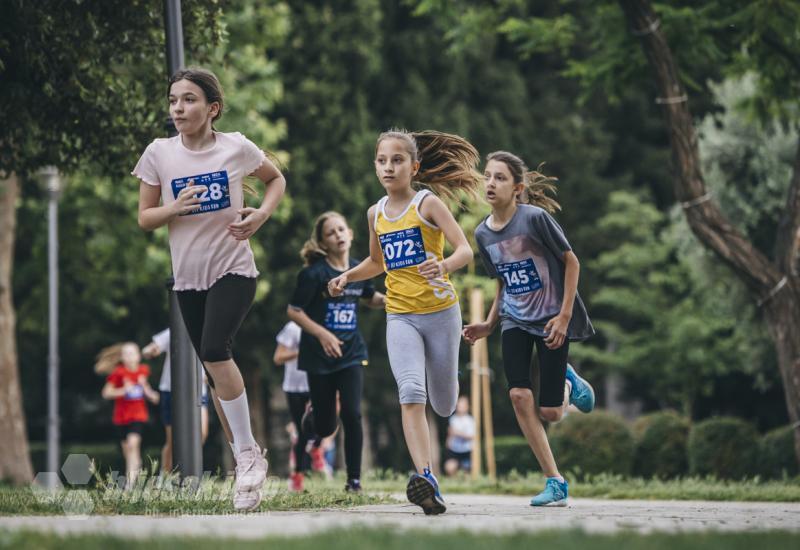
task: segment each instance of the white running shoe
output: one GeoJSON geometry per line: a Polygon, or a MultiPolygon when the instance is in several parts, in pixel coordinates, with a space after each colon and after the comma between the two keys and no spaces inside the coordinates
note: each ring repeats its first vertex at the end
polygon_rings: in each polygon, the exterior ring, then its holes
{"type": "Polygon", "coordinates": [[[260,489],[255,491],[237,491],[234,495],[233,501],[234,509],[238,511],[248,511],[257,508],[262,499],[262,493],[260,489]]]}
{"type": "Polygon", "coordinates": [[[266,479],[268,468],[268,463],[265,457],[266,451],[262,451],[257,444],[242,449],[236,456],[235,481],[235,490],[237,494],[249,492],[260,491],[266,479]]]}

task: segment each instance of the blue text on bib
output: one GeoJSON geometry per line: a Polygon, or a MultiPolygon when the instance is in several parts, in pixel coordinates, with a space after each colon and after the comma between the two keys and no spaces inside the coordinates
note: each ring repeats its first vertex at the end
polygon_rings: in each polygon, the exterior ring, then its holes
{"type": "Polygon", "coordinates": [[[497,272],[503,277],[505,284],[505,292],[510,295],[518,295],[528,293],[542,288],[542,284],[534,263],[532,259],[528,259],[513,262],[498,264],[496,266],[497,272]]]}
{"type": "Polygon", "coordinates": [[[422,237],[421,231],[419,227],[414,227],[379,235],[380,244],[387,270],[393,270],[421,264],[427,259],[422,237]]]}
{"type": "Polygon", "coordinates": [[[357,303],[353,302],[328,302],[325,318],[325,325],[329,330],[340,331],[354,331],[357,327],[357,303]]]}
{"type": "Polygon", "coordinates": [[[206,191],[199,195],[201,207],[198,210],[181,215],[192,215],[215,211],[231,207],[228,175],[226,170],[221,171],[174,179],[171,183],[174,198],[176,198],[181,190],[185,188],[190,180],[194,180],[194,185],[203,185],[207,187],[206,191]]]}

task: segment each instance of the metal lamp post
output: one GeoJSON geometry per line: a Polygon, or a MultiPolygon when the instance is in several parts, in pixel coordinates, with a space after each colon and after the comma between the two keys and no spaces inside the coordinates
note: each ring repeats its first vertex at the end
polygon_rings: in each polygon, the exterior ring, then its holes
{"type": "MultiPolygon", "coordinates": [[[[170,356],[172,388],[173,444],[174,465],[182,478],[193,477],[199,479],[202,473],[202,449],[200,433],[200,408],[199,397],[202,381],[198,373],[196,355],[180,312],[176,293],[172,291],[173,281],[171,277],[167,284],[170,294],[170,356]]],[[[184,66],[184,55],[182,21],[180,0],[164,0],[164,13],[167,69],[170,77],[184,66]]],[[[177,135],[173,121],[169,116],[166,125],[169,136],[177,135]]]]}
{"type": "Polygon", "coordinates": [[[62,190],[62,180],[57,168],[53,166],[47,166],[39,171],[38,176],[48,194],[48,319],[49,323],[48,334],[48,384],[47,388],[48,404],[47,427],[47,471],[57,472],[59,468],[59,386],[58,318],[59,320],[58,303],[58,203],[62,190]]]}

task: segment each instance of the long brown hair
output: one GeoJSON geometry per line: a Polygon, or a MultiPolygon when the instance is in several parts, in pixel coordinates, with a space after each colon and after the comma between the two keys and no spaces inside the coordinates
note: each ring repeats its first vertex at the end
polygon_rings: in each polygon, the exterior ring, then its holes
{"type": "Polygon", "coordinates": [[[460,204],[460,194],[465,193],[472,198],[477,198],[483,179],[477,168],[480,161],[480,155],[473,145],[460,136],[429,130],[417,132],[411,132],[401,129],[391,129],[380,134],[376,143],[376,153],[381,142],[388,139],[396,139],[404,143],[413,162],[420,161],[420,168],[414,179],[415,182],[428,188],[441,197],[460,204]]]}
{"type": "Polygon", "coordinates": [[[95,373],[102,375],[110,374],[116,366],[122,363],[122,348],[128,345],[138,346],[135,342],[128,341],[124,342],[121,342],[104,348],[97,354],[94,369],[95,373]]]}
{"type": "Polygon", "coordinates": [[[518,203],[536,205],[552,214],[561,209],[560,204],[553,198],[547,194],[555,195],[557,191],[555,183],[559,180],[555,177],[544,175],[541,171],[544,163],[540,164],[535,171],[530,171],[524,161],[512,153],[504,151],[495,151],[486,156],[486,161],[492,161],[503,162],[508,168],[511,173],[514,183],[523,183],[524,189],[517,197],[518,203]]]}
{"type": "Polygon", "coordinates": [[[300,255],[304,262],[304,266],[309,266],[321,258],[327,257],[328,253],[326,249],[322,246],[324,224],[330,219],[334,217],[338,217],[349,227],[346,220],[343,215],[335,211],[327,211],[317,217],[310,237],[304,244],[300,252],[300,255]]]}

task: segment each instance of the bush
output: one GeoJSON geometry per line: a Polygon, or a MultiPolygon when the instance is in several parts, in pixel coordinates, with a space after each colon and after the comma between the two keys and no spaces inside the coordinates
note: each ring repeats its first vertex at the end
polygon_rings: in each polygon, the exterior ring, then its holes
{"type": "Polygon", "coordinates": [[[532,471],[536,472],[541,471],[537,461],[530,448],[525,438],[521,436],[500,436],[495,439],[495,454],[497,473],[503,475],[509,473],[512,469],[524,474],[532,471]]]}
{"type": "Polygon", "coordinates": [[[760,448],[760,473],[764,476],[770,478],[780,478],[785,475],[794,476],[798,474],[798,466],[794,446],[794,433],[791,425],[773,429],[762,437],[760,448]]]}
{"type": "Polygon", "coordinates": [[[714,417],[694,425],[690,432],[688,447],[689,468],[692,475],[706,476],[711,475],[724,479],[740,479],[756,475],[756,463],[759,447],[758,433],[753,425],[743,420],[729,417],[714,417]]]}
{"type": "Polygon", "coordinates": [[[630,475],[632,469],[634,442],[630,429],[621,417],[607,412],[595,411],[588,415],[572,414],[551,429],[550,442],[559,470],[576,472],[580,475],[593,475],[603,473],[630,475]]]}
{"type": "Polygon", "coordinates": [[[690,423],[688,419],[673,411],[663,411],[642,416],[634,423],[633,430],[635,441],[633,472],[637,476],[648,478],[659,478],[663,479],[679,477],[688,473],[687,445],[689,434],[690,423]]]}

